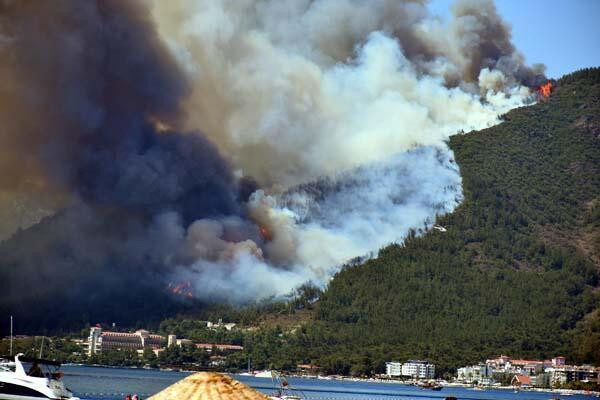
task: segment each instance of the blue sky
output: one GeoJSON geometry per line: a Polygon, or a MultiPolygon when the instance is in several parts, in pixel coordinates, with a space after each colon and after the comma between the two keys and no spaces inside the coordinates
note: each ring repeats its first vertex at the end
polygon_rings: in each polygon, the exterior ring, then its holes
{"type": "MultiPolygon", "coordinates": [[[[554,78],[584,67],[600,66],[600,0],[495,0],[496,6],[503,19],[512,26],[513,40],[516,46],[525,56],[527,64],[544,63],[547,67],[547,76],[554,78]]],[[[454,0],[431,0],[430,7],[434,14],[439,15],[443,18],[448,18],[450,14],[450,6],[454,0]]]]}

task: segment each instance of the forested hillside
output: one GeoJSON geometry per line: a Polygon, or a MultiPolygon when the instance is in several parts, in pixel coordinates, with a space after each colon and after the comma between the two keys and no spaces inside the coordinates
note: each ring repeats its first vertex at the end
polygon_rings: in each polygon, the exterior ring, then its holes
{"type": "Polygon", "coordinates": [[[361,265],[349,266],[335,276],[317,306],[316,320],[290,339],[290,349],[300,361],[313,361],[331,372],[360,374],[382,369],[383,361],[392,359],[427,358],[437,363],[443,371],[501,353],[524,357],[545,358],[564,353],[570,362],[591,362],[600,365],[600,326],[598,314],[591,312],[599,307],[600,192],[600,68],[578,71],[557,81],[551,97],[535,105],[511,111],[500,125],[478,132],[454,136],[450,142],[463,177],[465,201],[455,212],[437,219],[448,231],[432,230],[423,236],[410,238],[403,246],[393,245],[382,250],[378,258],[361,265]]]}
{"type": "MultiPolygon", "coordinates": [[[[432,230],[423,235],[414,234],[402,245],[392,245],[382,250],[377,258],[362,264],[348,266],[336,275],[315,306],[313,319],[292,330],[274,326],[239,336],[226,334],[221,340],[245,345],[244,353],[228,359],[229,367],[244,367],[249,358],[255,368],[289,369],[300,363],[314,363],[325,373],[365,375],[384,371],[386,361],[425,358],[437,363],[439,374],[452,372],[455,368],[503,353],[516,357],[545,358],[565,354],[568,362],[600,364],[600,150],[600,69],[587,69],[564,77],[557,82],[550,98],[508,113],[500,125],[478,132],[454,136],[450,142],[463,177],[465,200],[454,213],[440,217],[437,222],[447,231],[432,230]]],[[[171,320],[163,326],[164,330],[193,337],[198,333],[189,320],[171,320]]]]}
{"type": "MultiPolygon", "coordinates": [[[[310,285],[300,288],[295,299],[286,303],[267,303],[241,309],[225,305],[202,306],[194,311],[180,309],[188,316],[165,320],[160,327],[161,334],[173,333],[201,342],[242,344],[245,351],[228,356],[226,368],[246,368],[249,358],[254,368],[292,369],[299,363],[313,363],[325,373],[365,375],[384,371],[386,361],[425,358],[437,363],[439,375],[449,372],[460,366],[503,353],[516,357],[547,358],[561,354],[567,357],[567,362],[600,364],[600,67],[576,72],[556,81],[551,97],[531,106],[510,111],[501,124],[485,130],[454,136],[449,142],[461,171],[465,199],[456,211],[435,221],[446,229],[413,234],[401,245],[392,245],[382,250],[377,258],[362,264],[353,264],[339,271],[315,304],[319,291],[310,285]],[[212,332],[196,319],[237,321],[242,330],[212,332]]],[[[150,320],[137,325],[147,327],[161,317],[178,312],[166,301],[152,312],[146,312],[150,306],[161,303],[161,298],[130,305],[142,308],[141,315],[150,320]]],[[[60,315],[66,321],[85,323],[85,315],[60,315]]]]}

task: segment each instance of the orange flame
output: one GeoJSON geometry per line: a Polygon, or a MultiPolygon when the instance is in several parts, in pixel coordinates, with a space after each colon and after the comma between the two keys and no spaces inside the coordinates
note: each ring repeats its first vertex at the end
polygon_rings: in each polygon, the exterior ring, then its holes
{"type": "Polygon", "coordinates": [[[168,290],[173,294],[188,298],[189,299],[193,299],[194,297],[191,286],[191,284],[189,281],[185,281],[178,284],[170,283],[168,285],[168,290]]]}
{"type": "Polygon", "coordinates": [[[552,82],[548,81],[550,82],[544,83],[546,84],[541,85],[538,91],[542,98],[548,98],[552,92],[553,86],[552,82]]]}
{"type": "Polygon", "coordinates": [[[265,240],[269,241],[273,239],[271,232],[264,226],[260,226],[259,229],[260,234],[265,240]]]}

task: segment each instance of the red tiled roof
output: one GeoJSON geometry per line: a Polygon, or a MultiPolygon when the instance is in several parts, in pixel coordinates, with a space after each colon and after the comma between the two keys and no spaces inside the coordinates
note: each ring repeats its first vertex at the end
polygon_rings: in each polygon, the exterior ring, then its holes
{"type": "Polygon", "coordinates": [[[525,384],[530,385],[531,383],[531,378],[530,376],[520,375],[516,375],[513,379],[517,381],[517,382],[521,384],[525,384]]]}
{"type": "Polygon", "coordinates": [[[526,365],[528,364],[541,365],[545,362],[537,360],[536,360],[510,360],[511,364],[516,365],[526,365]]]}
{"type": "Polygon", "coordinates": [[[138,335],[134,333],[114,332],[108,331],[106,331],[101,333],[101,336],[111,336],[124,337],[139,338],[139,335],[138,335]]]}

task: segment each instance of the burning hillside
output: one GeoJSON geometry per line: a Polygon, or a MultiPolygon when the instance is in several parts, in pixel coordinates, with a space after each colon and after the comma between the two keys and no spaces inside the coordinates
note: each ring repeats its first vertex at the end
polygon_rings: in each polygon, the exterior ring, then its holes
{"type": "Polygon", "coordinates": [[[544,84],[539,87],[538,92],[539,96],[544,99],[549,98],[552,92],[553,88],[553,83],[549,81],[548,82],[544,84]]]}
{"type": "Polygon", "coordinates": [[[175,295],[184,297],[188,299],[193,299],[194,295],[192,291],[192,286],[189,281],[185,281],[177,284],[172,282],[168,284],[167,288],[171,293],[175,295]]]}
{"type": "Polygon", "coordinates": [[[1,260],[6,299],[19,298],[24,304],[59,294],[66,297],[92,292],[91,302],[113,302],[142,281],[145,287],[165,289],[169,282],[190,282],[177,291],[207,301],[246,301],[284,295],[308,280],[323,285],[344,262],[357,256],[373,256],[385,244],[401,241],[410,229],[429,229],[437,215],[452,211],[462,199],[460,174],[446,143],[451,134],[497,124],[499,115],[530,100],[532,91],[545,81],[542,66],[528,67],[511,42],[510,33],[491,1],[457,1],[448,24],[441,24],[421,2],[384,0],[299,2],[295,0],[252,2],[213,1],[209,6],[181,1],[149,3],[111,0],[105,1],[42,3],[12,2],[3,5],[0,17],[0,75],[9,85],[0,86],[0,118],[7,134],[0,136],[0,158],[4,174],[0,180],[0,189],[9,196],[18,192],[18,181],[43,182],[44,191],[62,199],[59,211],[31,229],[35,246],[27,233],[14,235],[7,247],[13,250],[1,260]],[[331,190],[319,194],[295,189],[315,181],[331,183],[331,190]],[[43,295],[24,289],[43,286],[43,295]]]}

